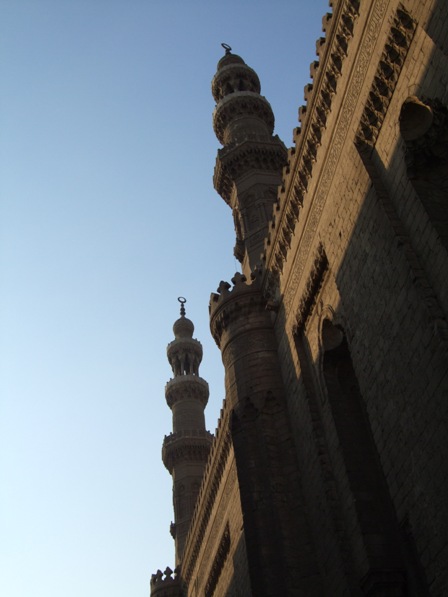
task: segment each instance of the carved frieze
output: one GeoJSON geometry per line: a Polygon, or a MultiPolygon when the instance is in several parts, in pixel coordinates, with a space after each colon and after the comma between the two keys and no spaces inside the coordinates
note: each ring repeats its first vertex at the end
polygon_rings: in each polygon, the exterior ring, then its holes
{"type": "Polygon", "coordinates": [[[401,4],[395,13],[392,26],[382,53],[373,82],[358,129],[355,143],[361,150],[375,145],[393,93],[414,35],[416,23],[401,4]]]}
{"type": "MultiPolygon", "coordinates": [[[[322,133],[327,121],[327,116],[331,109],[334,96],[337,90],[338,79],[341,75],[343,61],[347,54],[349,42],[353,35],[355,22],[359,12],[359,0],[347,0],[343,4],[339,17],[334,25],[336,29],[331,40],[331,52],[325,57],[327,38],[320,38],[317,43],[316,51],[321,60],[325,62],[325,71],[315,85],[305,87],[305,98],[312,107],[310,111],[305,105],[299,109],[299,119],[306,128],[306,141],[302,142],[301,128],[296,129],[295,141],[297,149],[294,168],[289,178],[288,183],[284,182],[283,189],[290,188],[288,195],[284,190],[280,194],[282,217],[278,219],[270,238],[270,243],[265,242],[265,257],[269,268],[281,275],[289,247],[289,240],[294,231],[313,170],[321,143],[322,133]]],[[[323,27],[328,36],[335,17],[329,14],[324,17],[323,27]]],[[[315,80],[320,69],[319,62],[314,60],[310,68],[311,77],[315,80]]]]}
{"type": "MultiPolygon", "coordinates": [[[[332,141],[319,186],[314,196],[309,219],[301,240],[300,251],[295,261],[295,266],[285,292],[283,300],[286,312],[290,313],[292,304],[309,255],[320,219],[342,151],[349,128],[361,91],[370,62],[373,49],[376,43],[388,5],[388,0],[378,0],[375,4],[362,42],[360,46],[345,100],[344,107],[334,132],[332,141]]],[[[359,6],[359,2],[345,2],[343,10],[349,9],[350,17],[355,19],[359,6]]],[[[272,262],[275,270],[281,271],[281,261],[278,257],[279,251],[269,262],[269,270],[272,262]]],[[[331,59],[334,60],[333,53],[333,48],[331,48],[331,59]]],[[[287,200],[294,200],[290,196],[287,200]]],[[[315,115],[313,110],[313,120],[315,115]]],[[[341,59],[344,57],[339,54],[341,59]]]]}

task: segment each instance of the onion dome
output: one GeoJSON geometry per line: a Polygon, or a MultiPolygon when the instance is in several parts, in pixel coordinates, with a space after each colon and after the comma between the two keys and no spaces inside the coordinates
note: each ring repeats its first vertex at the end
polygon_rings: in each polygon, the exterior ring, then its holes
{"type": "Polygon", "coordinates": [[[174,323],[173,328],[173,332],[176,339],[185,338],[192,338],[194,330],[194,326],[193,322],[189,319],[185,317],[185,308],[184,306],[186,301],[183,297],[179,297],[179,302],[181,303],[181,307],[180,311],[181,317],[174,323]]]}

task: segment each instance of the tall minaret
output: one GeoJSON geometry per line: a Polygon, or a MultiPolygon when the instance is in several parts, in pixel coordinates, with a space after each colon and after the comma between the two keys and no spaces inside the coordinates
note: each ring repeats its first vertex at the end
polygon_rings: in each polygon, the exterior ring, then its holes
{"type": "Polygon", "coordinates": [[[231,53],[231,48],[226,44],[222,44],[226,52],[224,57],[219,61],[216,74],[212,82],[212,93],[217,104],[213,116],[213,123],[215,134],[224,147],[218,151],[214,176],[214,187],[232,209],[236,234],[235,255],[242,264],[243,273],[247,276],[261,260],[261,256],[279,186],[282,181],[282,169],[287,161],[287,150],[277,135],[273,136],[274,124],[274,116],[270,104],[260,93],[260,81],[254,70],[247,66],[242,58],[231,53]]]}
{"type": "Polygon", "coordinates": [[[171,528],[175,541],[176,557],[176,567],[181,563],[184,547],[213,436],[205,428],[204,410],[209,396],[209,390],[207,382],[199,376],[199,366],[202,360],[202,347],[199,341],[193,338],[194,325],[185,315],[185,299],[180,297],[180,318],[174,323],[173,330],[175,338],[167,347],[167,354],[174,376],[166,385],[165,393],[167,404],[172,409],[173,425],[173,432],[164,438],[162,453],[163,462],[173,477],[173,499],[175,522],[171,528]]]}

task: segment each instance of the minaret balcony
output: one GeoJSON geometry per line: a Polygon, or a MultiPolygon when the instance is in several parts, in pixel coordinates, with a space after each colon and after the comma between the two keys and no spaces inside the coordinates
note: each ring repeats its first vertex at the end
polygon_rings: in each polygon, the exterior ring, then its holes
{"type": "Polygon", "coordinates": [[[259,77],[255,71],[244,63],[241,58],[241,62],[237,63],[233,62],[219,68],[212,81],[212,95],[217,103],[226,96],[237,91],[249,91],[260,94],[261,88],[259,77]]]}
{"type": "Polygon", "coordinates": [[[273,134],[275,120],[272,109],[265,97],[250,91],[242,91],[233,93],[224,97],[217,105],[213,114],[213,125],[215,133],[219,141],[225,146],[230,140],[226,140],[226,132],[227,128],[232,121],[245,117],[250,119],[257,118],[262,125],[256,127],[257,133],[269,136],[273,134]]]}
{"type": "Polygon", "coordinates": [[[218,150],[213,180],[214,186],[217,191],[230,206],[231,193],[234,183],[241,177],[251,172],[260,171],[280,174],[282,169],[287,164],[287,151],[281,140],[276,136],[267,141],[262,141],[254,139],[246,139],[241,143],[228,146],[218,150]]]}
{"type": "Polygon", "coordinates": [[[179,463],[188,462],[206,462],[214,436],[210,432],[203,430],[187,430],[179,432],[173,433],[165,436],[162,449],[162,461],[171,474],[175,465],[179,463]]]}
{"type": "Polygon", "coordinates": [[[209,387],[207,382],[197,375],[191,374],[186,375],[180,375],[175,377],[168,382],[165,387],[165,395],[168,406],[171,408],[177,401],[194,399],[199,401],[205,407],[207,403],[209,395],[209,387]]]}

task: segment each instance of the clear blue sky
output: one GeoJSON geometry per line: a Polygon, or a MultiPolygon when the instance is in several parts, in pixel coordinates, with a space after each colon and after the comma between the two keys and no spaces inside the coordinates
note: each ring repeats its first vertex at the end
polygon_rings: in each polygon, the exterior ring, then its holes
{"type": "Polygon", "coordinates": [[[323,0],[230,1],[112,0],[0,0],[0,396],[0,592],[3,597],[109,597],[148,596],[150,574],[173,563],[171,480],[160,459],[163,436],[171,430],[171,414],[164,400],[164,386],[172,374],[165,354],[179,310],[178,295],[187,297],[187,316],[192,319],[205,352],[200,374],[210,382],[211,396],[206,415],[208,428],[214,431],[223,396],[223,374],[219,351],[208,334],[208,301],[221,279],[230,280],[238,266],[233,257],[234,235],[230,210],[212,188],[212,176],[218,144],[212,129],[213,99],[209,88],[225,41],[259,73],[263,91],[276,113],[276,131],[289,147],[303,95],[327,3],[323,0]]]}

